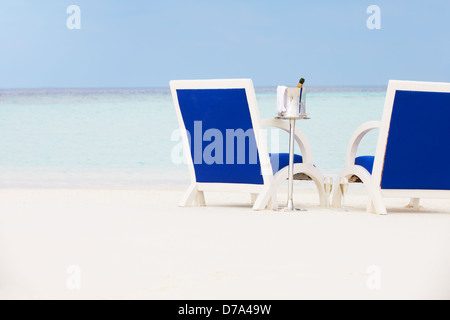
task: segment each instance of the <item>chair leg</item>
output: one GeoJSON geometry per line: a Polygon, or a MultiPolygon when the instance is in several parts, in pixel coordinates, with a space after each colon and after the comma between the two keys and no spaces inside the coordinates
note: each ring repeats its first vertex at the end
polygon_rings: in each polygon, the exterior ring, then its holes
{"type": "MultiPolygon", "coordinates": [[[[270,200],[272,199],[272,209],[274,210],[278,209],[277,197],[277,190],[280,185],[286,180],[287,176],[287,168],[286,168],[279,171],[276,176],[274,181],[260,193],[252,209],[256,211],[264,210],[270,200]]],[[[320,201],[320,205],[323,207],[327,207],[328,202],[323,183],[323,177],[320,171],[312,165],[302,164],[294,164],[294,172],[301,172],[311,177],[311,178],[315,183],[318,190],[320,201]]]]}
{"type": "Polygon", "coordinates": [[[181,200],[179,204],[179,206],[183,207],[187,207],[189,206],[195,201],[197,205],[202,206],[206,205],[205,204],[204,193],[199,191],[198,192],[198,188],[196,184],[193,184],[189,186],[189,187],[186,191],[181,200]]]}
{"type": "Polygon", "coordinates": [[[254,204],[253,209],[255,211],[261,211],[265,209],[269,201],[269,200],[273,199],[274,195],[275,194],[277,189],[276,190],[277,185],[273,184],[264,189],[259,195],[256,200],[254,204]]]}
{"type": "Polygon", "coordinates": [[[329,200],[326,194],[324,186],[324,178],[320,171],[316,168],[313,166],[303,173],[307,174],[311,179],[312,179],[316,186],[318,191],[320,202],[320,207],[322,207],[327,208],[329,204],[329,200]]]}
{"type": "MultiPolygon", "coordinates": [[[[334,208],[340,208],[342,205],[342,195],[338,182],[333,183],[331,206],[334,208]]],[[[339,181],[339,176],[337,180],[338,181],[339,181]]]]}
{"type": "Polygon", "coordinates": [[[256,194],[252,193],[251,196],[251,204],[254,205],[258,196],[258,194],[256,194]]]}
{"type": "MultiPolygon", "coordinates": [[[[356,175],[360,178],[367,190],[369,195],[369,203],[367,208],[367,212],[380,214],[385,216],[387,213],[386,208],[383,201],[380,188],[374,188],[372,184],[372,177],[368,171],[358,166],[354,166],[352,167],[346,168],[339,174],[337,182],[342,177],[348,177],[356,175]]],[[[341,206],[342,196],[338,183],[336,182],[334,187],[333,196],[332,207],[338,208],[341,206]]]]}
{"type": "Polygon", "coordinates": [[[271,199],[270,204],[271,202],[271,210],[276,210],[274,211],[278,210],[278,204],[277,193],[275,192],[271,199]]]}
{"type": "Polygon", "coordinates": [[[277,196],[276,194],[268,201],[267,206],[267,210],[276,211],[278,210],[278,205],[277,196]]]}
{"type": "Polygon", "coordinates": [[[369,202],[370,212],[372,213],[376,213],[382,215],[387,215],[387,211],[382,198],[381,194],[381,190],[368,187],[369,196],[370,198],[369,202]]]}
{"type": "Polygon", "coordinates": [[[270,211],[273,210],[272,203],[271,199],[267,204],[266,209],[270,211]]]}
{"type": "Polygon", "coordinates": [[[420,198],[411,198],[410,201],[409,205],[406,206],[406,208],[411,208],[417,210],[420,208],[420,198]]]}
{"type": "Polygon", "coordinates": [[[204,193],[203,191],[199,191],[197,192],[196,201],[196,205],[202,207],[206,206],[205,198],[204,193]]]}
{"type": "Polygon", "coordinates": [[[374,213],[376,212],[375,207],[372,201],[370,199],[367,207],[367,213],[374,213]]]}

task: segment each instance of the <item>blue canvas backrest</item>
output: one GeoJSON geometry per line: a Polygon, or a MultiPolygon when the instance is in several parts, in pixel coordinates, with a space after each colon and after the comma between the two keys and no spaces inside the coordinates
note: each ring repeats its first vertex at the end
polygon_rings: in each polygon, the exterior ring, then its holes
{"type": "Polygon", "coordinates": [[[442,92],[396,90],[394,100],[385,154],[381,183],[381,188],[398,190],[407,189],[430,190],[450,190],[450,150],[449,146],[450,138],[450,92],[442,92]]]}
{"type": "Polygon", "coordinates": [[[247,96],[246,88],[186,88],[176,88],[176,94],[181,114],[189,139],[191,157],[194,167],[196,182],[201,183],[263,184],[264,180],[261,174],[261,168],[247,96]]]}

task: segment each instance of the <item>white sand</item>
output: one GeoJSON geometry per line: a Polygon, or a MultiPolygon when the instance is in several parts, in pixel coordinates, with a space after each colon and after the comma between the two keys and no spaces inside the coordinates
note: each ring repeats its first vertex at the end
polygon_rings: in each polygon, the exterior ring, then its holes
{"type": "Polygon", "coordinates": [[[177,204],[184,190],[180,187],[158,187],[108,190],[94,189],[31,189],[0,190],[0,299],[201,299],[450,299],[450,200],[425,200],[419,213],[403,208],[408,199],[387,200],[389,216],[379,216],[365,213],[366,196],[360,186],[351,186],[349,195],[350,213],[318,208],[317,198],[311,186],[297,188],[297,202],[310,210],[304,213],[252,212],[248,194],[206,194],[207,208],[179,208],[177,204]],[[74,278],[66,272],[70,265],[79,266],[81,273],[81,290],[68,290],[67,280],[74,278]],[[366,283],[375,283],[378,278],[381,288],[371,291],[366,283]],[[380,275],[368,273],[373,265],[380,275]]]}

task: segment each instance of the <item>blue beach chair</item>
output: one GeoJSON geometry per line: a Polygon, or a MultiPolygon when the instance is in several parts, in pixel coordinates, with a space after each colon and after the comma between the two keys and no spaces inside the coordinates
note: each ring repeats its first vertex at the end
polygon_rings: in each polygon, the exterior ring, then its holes
{"type": "MultiPolygon", "coordinates": [[[[249,193],[254,204],[253,210],[277,209],[277,187],[288,178],[289,154],[269,154],[262,127],[270,126],[289,132],[289,124],[280,119],[261,120],[252,81],[248,79],[230,80],[203,80],[171,81],[170,86],[178,119],[192,182],[181,201],[180,206],[189,206],[195,201],[197,205],[205,206],[204,192],[212,191],[221,192],[242,192],[249,193]]],[[[319,193],[320,205],[327,206],[327,199],[323,185],[323,177],[319,170],[313,166],[311,151],[307,140],[301,131],[297,129],[295,139],[301,150],[301,155],[295,155],[294,174],[302,173],[314,180],[319,193]]]]}
{"type": "MultiPolygon", "coordinates": [[[[382,197],[411,198],[410,207],[418,209],[420,198],[450,198],[450,149],[448,145],[450,138],[450,83],[440,83],[401,81],[389,81],[382,122],[374,121],[363,124],[356,131],[351,138],[347,152],[345,169],[338,176],[351,179],[357,177],[367,188],[370,200],[367,211],[381,214],[387,214],[382,197]],[[376,156],[368,156],[356,157],[358,146],[364,135],[374,129],[380,129],[377,147],[376,156]]],[[[333,201],[333,206],[338,208],[341,204],[341,192],[339,188],[334,188],[333,201]]]]}

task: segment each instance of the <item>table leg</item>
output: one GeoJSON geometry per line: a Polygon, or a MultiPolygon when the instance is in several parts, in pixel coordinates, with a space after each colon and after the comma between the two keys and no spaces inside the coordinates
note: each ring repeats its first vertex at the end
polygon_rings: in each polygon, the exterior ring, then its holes
{"type": "Polygon", "coordinates": [[[295,122],[294,118],[289,120],[290,124],[290,131],[289,152],[289,164],[288,177],[289,181],[288,190],[288,202],[287,209],[290,210],[294,210],[293,197],[293,176],[294,154],[294,146],[295,126],[295,122]]]}
{"type": "Polygon", "coordinates": [[[287,206],[286,211],[306,211],[306,209],[295,208],[294,206],[293,199],[293,183],[294,177],[293,179],[294,173],[293,175],[294,163],[294,155],[295,123],[295,119],[290,119],[290,131],[289,152],[289,156],[288,179],[288,202],[287,206]]]}

